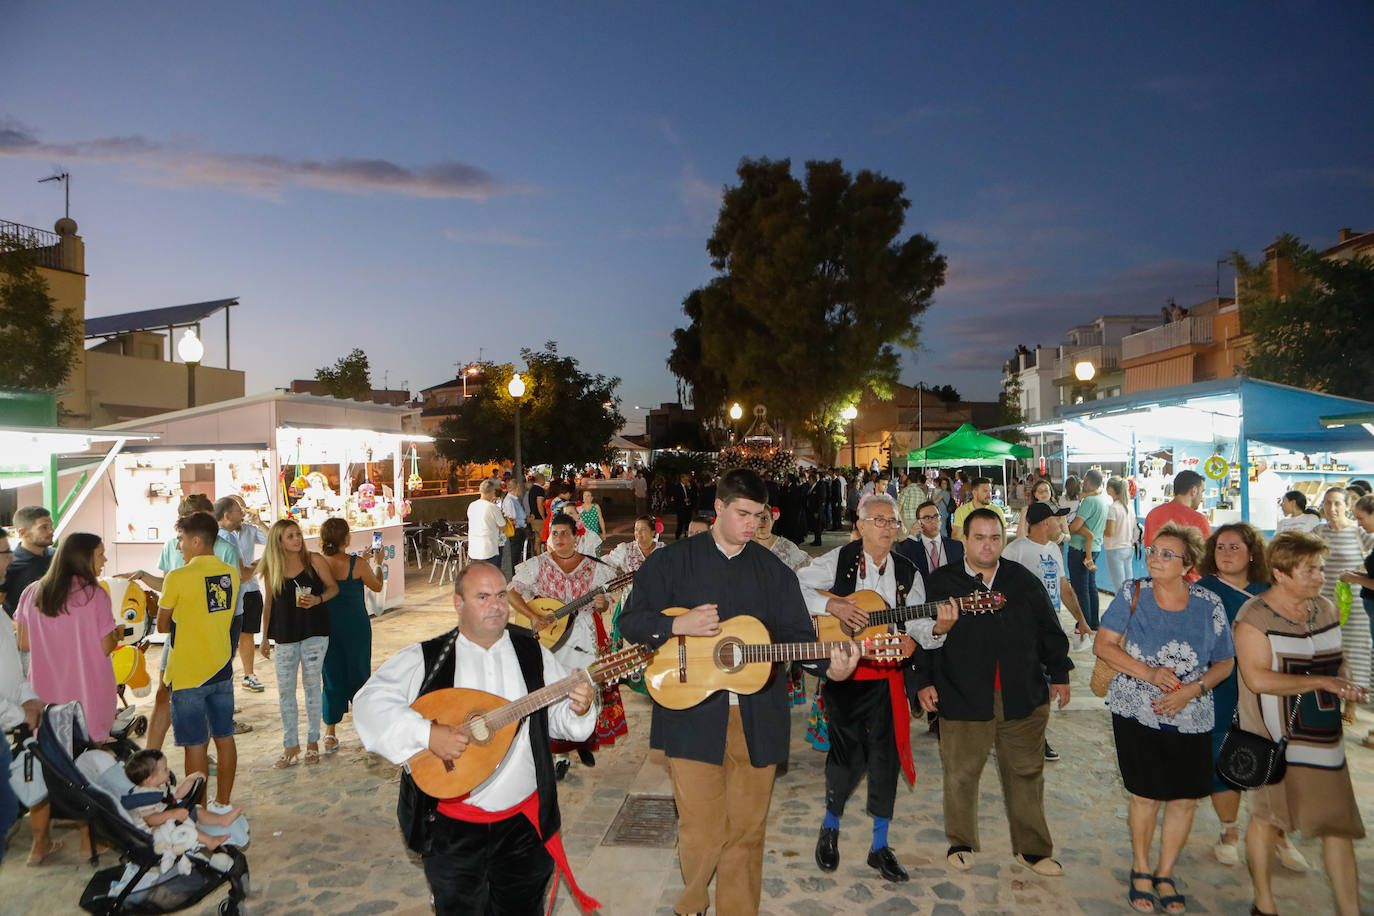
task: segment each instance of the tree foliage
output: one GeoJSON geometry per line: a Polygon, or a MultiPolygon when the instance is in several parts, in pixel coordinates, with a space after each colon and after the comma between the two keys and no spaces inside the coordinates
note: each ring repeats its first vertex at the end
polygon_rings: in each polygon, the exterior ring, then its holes
{"type": "MultiPolygon", "coordinates": [[[[1023,390],[1018,373],[1011,372],[1004,379],[1003,387],[998,400],[998,427],[1021,427],[1027,420],[1020,406],[1020,396],[1023,390]]],[[[998,436],[1004,440],[1015,443],[1024,441],[1027,437],[1019,428],[1001,429],[998,436]]]]}
{"type": "Polygon", "coordinates": [[[322,384],[326,394],[336,398],[366,401],[370,399],[372,390],[369,361],[365,353],[360,348],[354,348],[349,354],[337,360],[334,366],[318,369],[315,374],[316,381],[322,384]]]}
{"type": "Polygon", "coordinates": [[[955,387],[950,384],[944,384],[939,386],[934,386],[928,389],[929,392],[943,402],[948,403],[957,403],[961,401],[961,396],[955,387]]]}
{"type": "MultiPolygon", "coordinates": [[[[582,372],[576,359],[558,355],[556,342],[548,341],[543,351],[522,348],[521,356],[529,368],[521,374],[527,390],[520,400],[522,462],[526,467],[549,463],[557,472],[607,460],[612,452],[608,443],[625,422],[618,410],[620,402],[616,392],[621,379],[582,372]]],[[[484,363],[480,365],[485,379],[480,391],[462,402],[457,416],[441,424],[436,434],[436,451],[448,460],[462,463],[514,458],[515,402],[507,388],[515,369],[511,364],[484,363]]]]}
{"type": "Polygon", "coordinates": [[[0,353],[6,354],[0,362],[0,385],[49,390],[60,388],[67,379],[80,353],[83,339],[83,328],[79,319],[70,311],[56,307],[44,279],[38,270],[38,253],[26,239],[10,234],[0,234],[0,353]]]}
{"type": "Polygon", "coordinates": [[[902,183],[867,170],[851,176],[837,160],[807,162],[804,181],[792,176],[790,160],[744,159],[737,170],[740,184],[727,188],[707,250],[717,276],[683,300],[689,327],[677,329],[668,366],[691,390],[694,409],[704,418],[718,413],[727,400],[767,404],[770,413],[805,434],[830,460],[840,423],[838,414],[866,388],[883,398],[890,398],[900,370],[900,348],[914,348],[918,343],[919,320],[945,276],[945,260],[929,237],[919,234],[899,239],[909,204],[902,183]]]}
{"type": "Polygon", "coordinates": [[[1278,257],[1290,259],[1296,275],[1296,287],[1289,291],[1272,289],[1266,264],[1252,264],[1237,252],[1233,259],[1239,273],[1243,327],[1252,335],[1244,373],[1257,378],[1357,399],[1374,400],[1374,352],[1358,343],[1360,329],[1367,324],[1374,301],[1374,259],[1367,256],[1349,260],[1327,259],[1292,235],[1285,235],[1276,242],[1278,257]]]}

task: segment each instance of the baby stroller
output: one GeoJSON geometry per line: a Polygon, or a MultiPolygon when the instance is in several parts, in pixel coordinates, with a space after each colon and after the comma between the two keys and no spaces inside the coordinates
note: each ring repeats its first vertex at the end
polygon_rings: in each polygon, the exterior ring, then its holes
{"type": "Polygon", "coordinates": [[[87,738],[83,713],[78,702],[46,708],[35,749],[43,770],[54,814],[90,822],[93,834],[104,839],[120,852],[122,864],[97,871],[83,891],[79,906],[92,914],[163,914],[179,911],[201,901],[227,882],[230,892],[219,908],[220,916],[247,916],[244,901],[250,890],[247,860],[237,847],[225,844],[213,853],[202,851],[184,853],[181,858],[190,865],[186,875],[175,868],[161,872],[162,854],[154,851],[153,836],[138,826],[124,809],[116,792],[96,781],[98,773],[124,774],[107,752],[99,749],[87,738]]]}

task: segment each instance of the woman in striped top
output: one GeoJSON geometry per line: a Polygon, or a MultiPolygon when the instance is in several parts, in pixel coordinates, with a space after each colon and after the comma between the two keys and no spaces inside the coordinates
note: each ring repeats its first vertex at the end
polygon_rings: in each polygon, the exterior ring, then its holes
{"type": "MultiPolygon", "coordinates": [[[[1341,487],[1331,487],[1325,493],[1320,507],[1324,522],[1312,532],[1326,543],[1330,551],[1325,561],[1325,578],[1319,596],[1335,604],[1335,587],[1342,576],[1351,572],[1364,572],[1364,559],[1374,546],[1374,536],[1369,535],[1347,515],[1347,492],[1341,487]]],[[[1342,650],[1350,680],[1366,688],[1371,685],[1371,645],[1369,616],[1362,613],[1351,613],[1341,628],[1342,650]]],[[[1346,722],[1354,722],[1355,703],[1346,706],[1346,722]]]]}

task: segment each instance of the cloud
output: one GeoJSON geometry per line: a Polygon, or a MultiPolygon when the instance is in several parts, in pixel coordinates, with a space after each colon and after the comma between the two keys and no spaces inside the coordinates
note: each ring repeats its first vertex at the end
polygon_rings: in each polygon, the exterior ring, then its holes
{"type": "Polygon", "coordinates": [[[899,115],[884,122],[872,129],[872,136],[881,137],[900,132],[931,120],[969,117],[978,113],[977,106],[965,104],[957,104],[941,106],[924,104],[911,107],[899,115]]]}
{"type": "Polygon", "coordinates": [[[386,193],[419,198],[459,198],[480,200],[529,189],[502,184],[482,168],[461,162],[443,161],[415,167],[403,166],[385,159],[340,157],[329,160],[293,160],[274,155],[206,151],[154,141],[138,135],[101,137],[64,143],[43,143],[32,130],[11,121],[0,123],[0,156],[84,161],[128,163],[150,172],[149,181],[169,187],[214,187],[235,192],[275,196],[289,185],[350,194],[386,193]]]}
{"type": "Polygon", "coordinates": [[[442,231],[443,238],[454,242],[487,245],[526,248],[537,248],[548,247],[554,244],[550,241],[522,236],[518,233],[499,229],[483,229],[463,230],[449,228],[442,231]]]}

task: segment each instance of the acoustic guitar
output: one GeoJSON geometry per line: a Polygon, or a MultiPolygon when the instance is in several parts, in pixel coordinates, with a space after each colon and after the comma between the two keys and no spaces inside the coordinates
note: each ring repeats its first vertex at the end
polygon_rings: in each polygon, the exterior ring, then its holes
{"type": "Polygon", "coordinates": [[[560,648],[567,639],[570,632],[570,621],[573,614],[592,603],[598,596],[619,591],[631,583],[635,574],[631,572],[618,577],[565,604],[553,598],[524,599],[512,590],[510,600],[514,610],[512,622],[533,630],[533,620],[525,608],[532,608],[554,618],[545,629],[536,631],[536,635],[542,644],[552,651],[560,648]]]}
{"type": "MultiPolygon", "coordinates": [[[[858,642],[845,638],[836,641],[803,643],[772,643],[767,627],[753,616],[741,615],[720,622],[720,635],[707,637],[679,636],[671,638],[659,648],[645,670],[644,682],[655,701],[669,709],[684,709],[697,705],[717,691],[726,690],[738,694],[754,694],[766,685],[773,673],[773,663],[812,660],[828,658],[833,647],[851,647],[860,652],[863,658],[874,662],[896,664],[913,655],[915,644],[911,637],[901,634],[882,634],[858,642]]],[[[662,613],[674,616],[687,612],[687,608],[669,608],[662,613]]]]}
{"type": "Polygon", "coordinates": [[[566,678],[512,701],[486,692],[461,688],[446,688],[422,694],[410,707],[432,722],[462,729],[470,737],[466,750],[455,760],[447,762],[426,748],[409,758],[407,765],[417,786],[428,795],[441,799],[462,796],[484,782],[503,761],[523,718],[566,697],[579,685],[585,683],[597,687],[634,675],[643,669],[653,655],[647,647],[637,644],[598,659],[585,670],[577,670],[566,678]]]}
{"type": "MultiPolygon", "coordinates": [[[[886,632],[889,625],[925,618],[935,619],[939,602],[934,602],[890,608],[880,594],[872,590],[862,590],[844,597],[857,605],[868,614],[868,624],[856,632],[837,618],[826,614],[814,618],[819,639],[865,638],[886,632]]],[[[1006,599],[999,591],[979,590],[965,596],[947,599],[957,606],[961,615],[971,615],[992,613],[1002,610],[1006,599]]],[[[841,597],[820,589],[819,594],[829,597],[841,597]]]]}

